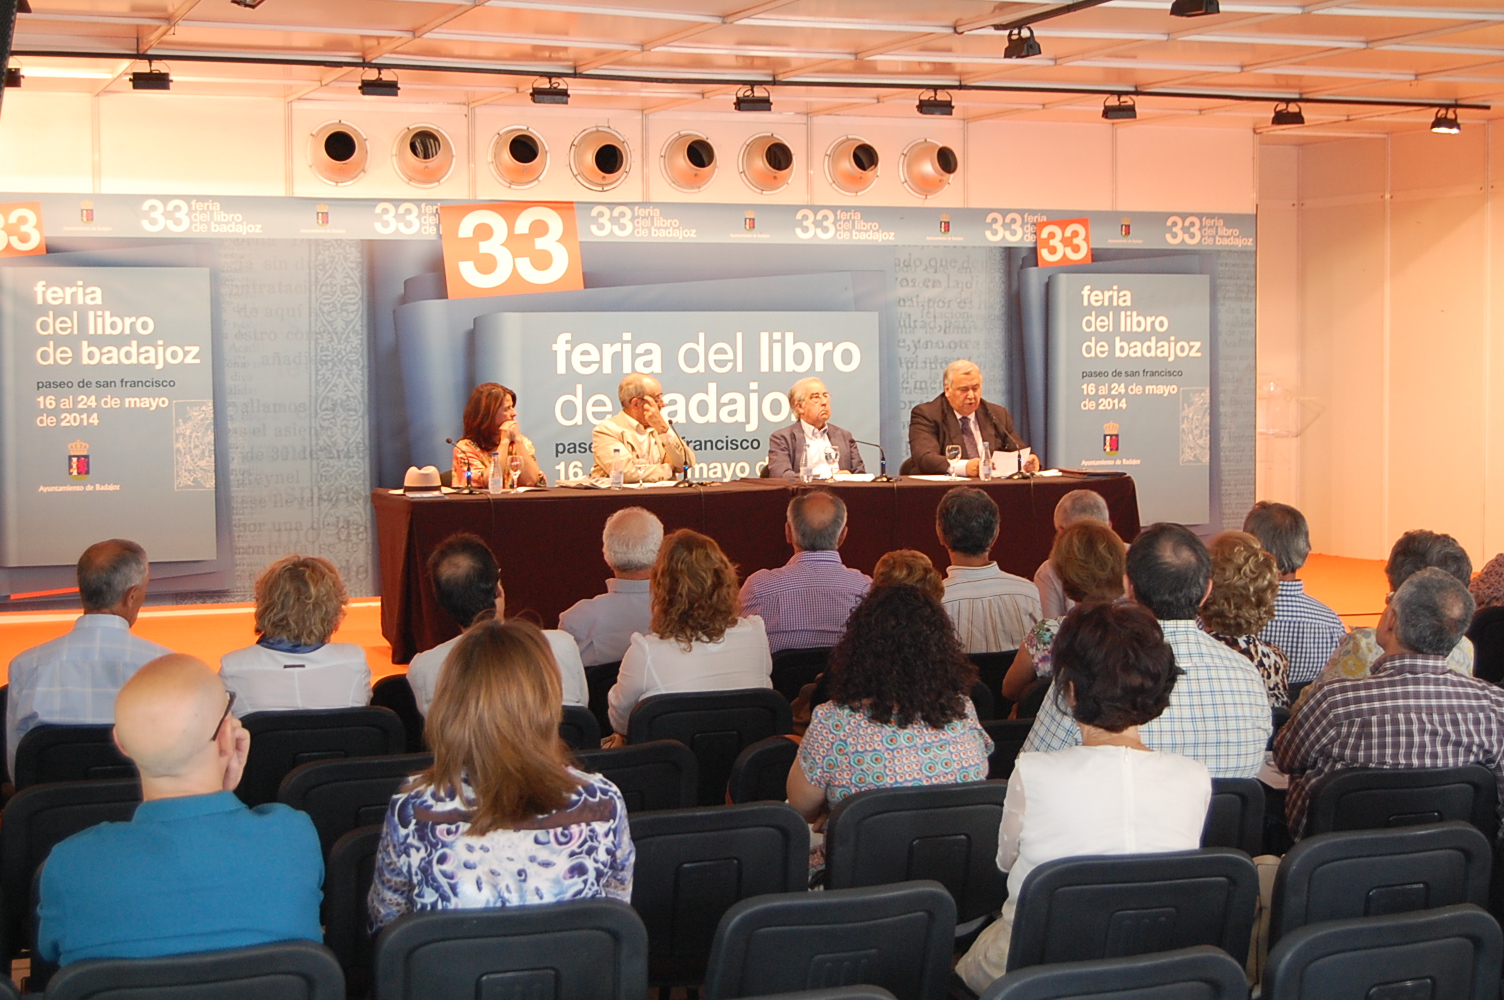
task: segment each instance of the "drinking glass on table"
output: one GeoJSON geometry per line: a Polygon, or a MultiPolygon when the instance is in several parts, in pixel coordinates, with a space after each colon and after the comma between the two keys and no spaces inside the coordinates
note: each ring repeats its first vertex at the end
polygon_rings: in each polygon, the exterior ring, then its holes
{"type": "Polygon", "coordinates": [[[827,444],[824,451],[824,458],[827,468],[826,478],[833,481],[838,470],[838,454],[833,445],[827,444]]]}
{"type": "Polygon", "coordinates": [[[633,465],[636,481],[640,486],[644,481],[648,470],[649,464],[645,456],[639,455],[634,455],[633,465]]]}
{"type": "Polygon", "coordinates": [[[521,454],[513,452],[508,458],[509,484],[511,489],[515,491],[519,488],[520,482],[520,476],[523,469],[523,460],[521,454]]]}
{"type": "Polygon", "coordinates": [[[950,445],[945,448],[945,453],[948,464],[948,471],[954,478],[954,473],[950,471],[956,461],[960,459],[962,450],[961,445],[950,445]]]}

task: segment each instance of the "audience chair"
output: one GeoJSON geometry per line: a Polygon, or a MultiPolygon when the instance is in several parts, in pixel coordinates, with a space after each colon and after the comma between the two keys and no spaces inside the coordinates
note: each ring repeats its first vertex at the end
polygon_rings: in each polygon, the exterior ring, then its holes
{"type": "Polygon", "coordinates": [[[1300,683],[1292,683],[1287,685],[1288,704],[1293,707],[1302,693],[1312,682],[1302,682],[1300,683]]]}
{"type": "Polygon", "coordinates": [[[983,727],[993,742],[994,748],[988,759],[989,767],[988,778],[992,780],[1005,779],[1011,776],[1017,758],[1033,725],[1033,718],[1012,720],[993,720],[983,722],[983,727]]]}
{"type": "MultiPolygon", "coordinates": [[[[8,976],[0,976],[0,1000],[19,1000],[20,995],[13,982],[8,976]]],[[[867,994],[859,994],[865,1000],[867,994]]]]}
{"type": "Polygon", "coordinates": [[[402,722],[406,739],[405,752],[411,754],[423,753],[428,750],[425,738],[425,719],[418,706],[408,678],[404,674],[385,677],[373,684],[370,705],[385,708],[395,713],[402,722]]]}
{"type": "Polygon", "coordinates": [[[601,744],[601,731],[598,721],[587,707],[565,704],[559,730],[560,737],[571,750],[592,750],[599,749],[601,744]]]}
{"type": "Polygon", "coordinates": [[[810,843],[809,828],[799,813],[787,804],[757,803],[644,813],[631,817],[631,832],[636,851],[632,903],[647,928],[649,947],[649,984],[658,987],[698,984],[703,981],[716,926],[729,907],[738,901],[758,895],[801,891],[807,887],[810,843]]]}
{"type": "Polygon", "coordinates": [[[648,939],[643,923],[630,907],[616,900],[592,899],[567,902],[483,910],[461,910],[407,914],[383,930],[375,943],[375,1000],[428,1000],[432,998],[526,998],[530,1000],[646,1000],[648,939]]]}
{"type": "Polygon", "coordinates": [[[585,667],[589,709],[596,718],[600,732],[607,733],[612,731],[609,716],[609,692],[619,677],[620,661],[585,667]]]}
{"type": "Polygon", "coordinates": [[[1263,785],[1255,778],[1213,778],[1212,783],[1212,794],[1202,834],[1201,846],[1239,849],[1251,857],[1261,854],[1264,833],[1265,799],[1263,785]]]}
{"type": "MultiPolygon", "coordinates": [[[[1478,612],[1467,632],[1467,637],[1472,641],[1474,648],[1474,660],[1473,677],[1496,685],[1504,680],[1504,607],[1491,607],[1478,612]]],[[[4,690],[0,687],[0,700],[3,700],[4,690]]]]}
{"type": "MultiPolygon", "coordinates": [[[[8,728],[0,725],[0,785],[11,784],[14,788],[8,762],[8,728]]],[[[0,719],[8,718],[8,683],[0,685],[0,719]]],[[[2,982],[4,977],[0,977],[2,982]]],[[[4,983],[0,982],[1,987],[4,983]]]]}
{"type": "Polygon", "coordinates": [[[64,967],[52,980],[46,992],[47,1000],[142,1000],[146,998],[189,998],[201,1000],[345,1000],[345,982],[337,962],[327,948],[314,942],[297,940],[239,949],[162,957],[80,961],[64,967]]]}
{"type": "Polygon", "coordinates": [[[348,992],[351,997],[368,997],[371,985],[372,941],[368,928],[367,896],[373,879],[374,863],[383,826],[376,824],[351,831],[340,837],[329,851],[326,867],[322,913],[325,941],[343,970],[348,992]]]}
{"type": "Polygon", "coordinates": [[[1162,953],[1038,966],[1005,975],[982,993],[981,1000],[1077,1000],[1082,997],[1097,1000],[1248,1000],[1249,988],[1244,969],[1221,949],[1203,945],[1162,953]]]}
{"type": "Polygon", "coordinates": [[[1052,679],[1047,677],[1037,680],[1026,690],[1017,703],[1016,715],[1018,719],[1032,719],[1037,716],[1043,704],[1045,698],[1051,696],[1052,688],[1052,679]]]}
{"type": "Polygon", "coordinates": [[[834,807],[827,823],[825,840],[827,884],[833,890],[930,879],[943,885],[954,900],[959,928],[1000,910],[1007,897],[1007,874],[999,871],[996,861],[1006,782],[981,782],[963,784],[919,786],[864,791],[848,796],[834,807]]]}
{"type": "Polygon", "coordinates": [[[274,801],[283,778],[297,766],[314,761],[358,757],[399,755],[406,747],[406,735],[401,721],[393,711],[377,707],[359,707],[332,710],[260,712],[247,715],[241,721],[252,738],[244,773],[235,793],[251,807],[274,801]]]}
{"type": "Polygon", "coordinates": [[[1306,926],[1284,937],[1271,950],[1265,972],[1262,996],[1268,1000],[1475,1000],[1496,1000],[1500,995],[1500,967],[1504,949],[1499,925],[1488,913],[1468,903],[1415,913],[1325,922],[1306,926]]]}
{"type": "Polygon", "coordinates": [[[391,799],[410,776],[431,766],[433,761],[431,753],[351,758],[309,762],[294,768],[281,782],[276,800],[309,814],[318,832],[326,858],[335,842],[346,833],[359,827],[382,823],[391,799]]]}
{"type": "Polygon", "coordinates": [[[601,749],[577,752],[574,757],[581,770],[602,774],[614,784],[623,795],[629,814],[650,810],[690,808],[697,804],[698,786],[698,764],[694,755],[684,744],[671,740],[660,740],[614,749],[601,749]]]}
{"type": "Polygon", "coordinates": [[[1024,881],[1016,905],[1008,962],[1008,972],[1037,965],[1139,955],[1205,944],[1221,947],[1241,965],[1246,959],[1258,896],[1258,872],[1249,857],[1235,850],[1219,848],[1155,854],[1066,858],[1039,865],[1024,881]]]}
{"type": "Polygon", "coordinates": [[[729,908],[716,931],[705,982],[705,1000],[750,997],[828,987],[864,985],[881,987],[906,1000],[943,1000],[950,981],[956,905],[942,885],[932,882],[914,882],[878,887],[769,895],[744,900],[729,908]]]}
{"type": "Polygon", "coordinates": [[[983,682],[977,681],[969,692],[969,696],[979,721],[987,721],[995,718],[995,702],[993,694],[983,682]]]}
{"type": "Polygon", "coordinates": [[[1478,764],[1463,767],[1431,769],[1385,769],[1355,768],[1333,772],[1316,781],[1309,790],[1305,835],[1348,830],[1374,829],[1427,824],[1458,820],[1470,822],[1492,841],[1498,828],[1496,779],[1490,770],[1478,764]]]}
{"type": "Polygon", "coordinates": [[[773,655],[771,678],[775,690],[791,702],[798,696],[805,685],[815,682],[817,676],[826,670],[831,647],[787,649],[773,655]]]}
{"type": "Polygon", "coordinates": [[[0,828],[0,910],[4,919],[5,959],[17,957],[32,939],[32,917],[31,894],[34,877],[56,844],[76,833],[105,821],[130,821],[142,798],[140,783],[132,778],[107,781],[79,781],[36,785],[19,792],[8,802],[0,828]]]}
{"type": "Polygon", "coordinates": [[[1270,946],[1298,928],[1318,922],[1404,913],[1466,903],[1488,906],[1493,847],[1472,825],[1456,821],[1428,826],[1321,834],[1301,840],[1283,857],[1275,878],[1269,933],[1270,946]]]}
{"type": "Polygon", "coordinates": [[[628,744],[667,739],[677,740],[690,748],[698,762],[698,805],[714,805],[724,803],[731,768],[742,749],[766,737],[792,733],[791,704],[772,689],[755,688],[742,690],[662,694],[642,699],[629,718],[628,744]]]}
{"type": "Polygon", "coordinates": [[[46,725],[37,727],[24,734],[17,748],[14,783],[17,790],[44,783],[136,779],[136,766],[118,750],[113,739],[113,724],[76,726],[46,725]]]}
{"type": "Polygon", "coordinates": [[[1017,649],[1000,652],[984,653],[971,653],[967,656],[977,668],[979,682],[987,687],[994,700],[994,711],[999,715],[1004,715],[1012,702],[1002,695],[1002,682],[1017,654],[1017,649]]]}
{"type": "Polygon", "coordinates": [[[864,986],[854,986],[787,993],[757,998],[757,1000],[896,1000],[891,993],[878,987],[864,986]]]}
{"type": "Polygon", "coordinates": [[[786,736],[772,736],[754,743],[742,750],[733,764],[728,784],[728,795],[732,803],[763,801],[784,802],[787,798],[786,788],[788,776],[797,759],[799,744],[786,736]]]}

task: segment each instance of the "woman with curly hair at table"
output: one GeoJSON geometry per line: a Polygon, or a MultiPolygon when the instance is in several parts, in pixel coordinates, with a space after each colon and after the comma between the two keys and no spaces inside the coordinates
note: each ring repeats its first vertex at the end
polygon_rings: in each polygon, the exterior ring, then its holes
{"type": "Polygon", "coordinates": [[[464,436],[454,444],[452,466],[454,488],[464,487],[469,472],[469,485],[479,489],[488,488],[493,453],[497,454],[504,471],[512,453],[522,457],[522,469],[516,485],[531,486],[544,485],[544,478],[535,459],[533,443],[518,429],[516,417],[516,394],[510,389],[495,382],[485,382],[473,389],[463,413],[464,436]]]}

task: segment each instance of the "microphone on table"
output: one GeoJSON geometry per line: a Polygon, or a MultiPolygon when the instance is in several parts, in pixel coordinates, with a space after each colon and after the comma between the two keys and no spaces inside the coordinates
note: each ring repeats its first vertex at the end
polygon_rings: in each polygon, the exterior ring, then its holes
{"type": "MultiPolygon", "coordinates": [[[[457,493],[468,494],[472,494],[480,492],[470,484],[470,471],[467,465],[466,474],[466,485],[462,487],[457,486],[451,483],[451,488],[457,493]]],[[[445,442],[452,446],[456,443],[454,439],[445,437],[445,442]]]]}
{"type": "MultiPolygon", "coordinates": [[[[686,454],[686,460],[683,472],[683,477],[676,482],[676,487],[682,487],[695,485],[689,480],[690,468],[686,454]]],[[[677,430],[675,422],[665,416],[664,418],[669,427],[671,433],[681,441],[687,448],[687,444],[677,430]]]]}
{"type": "Polygon", "coordinates": [[[878,448],[880,455],[880,468],[881,474],[874,479],[875,482],[894,482],[898,481],[897,477],[892,477],[886,474],[886,459],[884,447],[880,443],[864,441],[852,438],[854,443],[870,446],[878,448]]]}

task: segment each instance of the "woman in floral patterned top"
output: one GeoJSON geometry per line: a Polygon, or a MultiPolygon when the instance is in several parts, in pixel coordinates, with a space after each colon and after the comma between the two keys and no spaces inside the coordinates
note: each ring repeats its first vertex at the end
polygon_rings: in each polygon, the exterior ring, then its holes
{"type": "Polygon", "coordinates": [[[425,729],[434,753],[434,767],[415,776],[390,803],[377,854],[368,905],[372,934],[407,912],[523,905],[603,896],[630,902],[634,856],[623,797],[610,780],[570,768],[558,736],[562,699],[559,675],[543,633],[526,621],[489,620],[471,626],[450,654],[439,679],[425,729]]]}
{"type": "Polygon", "coordinates": [[[453,487],[465,487],[467,471],[470,485],[477,489],[487,489],[493,452],[497,453],[504,470],[510,455],[515,452],[522,456],[522,470],[515,485],[546,485],[535,458],[535,449],[532,443],[518,428],[516,417],[516,395],[512,390],[498,383],[488,382],[474,387],[465,407],[463,416],[464,436],[454,444],[452,463],[453,487]]]}
{"type": "Polygon", "coordinates": [[[1288,707],[1288,657],[1280,648],[1259,638],[1258,634],[1273,618],[1280,574],[1275,557],[1263,549],[1254,535],[1240,531],[1226,531],[1216,536],[1208,546],[1213,568],[1211,592],[1200,607],[1200,624],[1203,630],[1250,660],[1263,679],[1271,708],[1288,707]]]}

